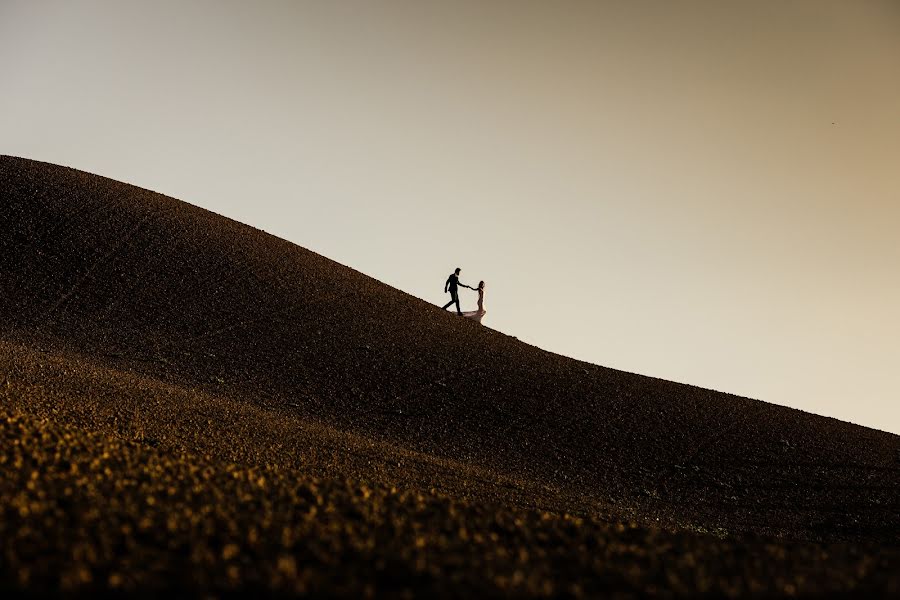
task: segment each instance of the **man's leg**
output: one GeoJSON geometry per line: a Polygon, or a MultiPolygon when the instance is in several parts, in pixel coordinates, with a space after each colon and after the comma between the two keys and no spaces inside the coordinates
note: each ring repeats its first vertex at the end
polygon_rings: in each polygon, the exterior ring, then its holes
{"type": "Polygon", "coordinates": [[[461,316],[462,314],[458,294],[454,294],[453,297],[453,301],[455,302],[457,310],[457,314],[461,316]]]}
{"type": "Polygon", "coordinates": [[[446,310],[449,307],[454,303],[454,300],[451,298],[450,302],[449,302],[442,307],[442,309],[446,310]]]}

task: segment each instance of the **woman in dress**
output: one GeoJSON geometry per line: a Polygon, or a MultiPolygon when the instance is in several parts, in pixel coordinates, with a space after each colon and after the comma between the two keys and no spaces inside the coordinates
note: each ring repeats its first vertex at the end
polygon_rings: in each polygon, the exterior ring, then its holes
{"type": "Polygon", "coordinates": [[[486,313],[484,306],[484,297],[485,283],[482,279],[477,288],[471,288],[478,292],[478,309],[475,311],[464,312],[463,316],[477,321],[480,323],[482,318],[486,313]]]}

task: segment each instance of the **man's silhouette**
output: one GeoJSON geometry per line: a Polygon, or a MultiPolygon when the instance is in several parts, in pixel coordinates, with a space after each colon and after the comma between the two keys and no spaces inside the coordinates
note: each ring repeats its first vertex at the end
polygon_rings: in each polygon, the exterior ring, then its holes
{"type": "Polygon", "coordinates": [[[449,292],[451,295],[451,300],[442,309],[446,309],[455,303],[458,315],[462,316],[458,294],[458,286],[466,287],[472,289],[468,286],[459,282],[459,275],[461,271],[461,268],[456,268],[453,274],[451,274],[445,284],[445,293],[449,292]]]}

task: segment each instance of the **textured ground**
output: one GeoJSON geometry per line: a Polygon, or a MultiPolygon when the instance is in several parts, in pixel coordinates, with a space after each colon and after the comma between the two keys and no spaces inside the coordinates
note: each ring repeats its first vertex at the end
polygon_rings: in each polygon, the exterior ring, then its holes
{"type": "Polygon", "coordinates": [[[153,593],[175,588],[185,592],[228,592],[267,589],[272,592],[301,593],[455,596],[459,595],[612,596],[716,594],[851,592],[861,595],[900,593],[900,577],[892,571],[900,558],[896,548],[882,553],[874,546],[866,548],[681,534],[522,509],[454,500],[430,493],[369,486],[352,481],[299,476],[296,471],[246,467],[183,453],[163,453],[143,445],[4,411],[0,413],[0,489],[4,585],[36,592],[70,590],[88,593],[108,590],[153,593]]]}
{"type": "Polygon", "coordinates": [[[260,585],[272,591],[356,595],[364,591],[442,594],[641,594],[847,592],[887,595],[897,591],[900,568],[900,439],[896,436],[744,398],[615,371],[553,355],[445,312],[290,243],[173,199],[78,171],[3,156],[0,160],[0,495],[1,590],[28,591],[128,589],[226,591],[260,585]]]}

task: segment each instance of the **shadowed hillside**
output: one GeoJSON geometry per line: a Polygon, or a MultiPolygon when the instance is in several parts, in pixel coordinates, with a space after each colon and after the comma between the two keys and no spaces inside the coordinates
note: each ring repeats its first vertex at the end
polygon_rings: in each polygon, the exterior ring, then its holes
{"type": "Polygon", "coordinates": [[[2,164],[3,207],[0,218],[3,294],[0,298],[0,322],[5,338],[69,352],[156,379],[289,412],[397,446],[482,467],[514,478],[568,491],[584,511],[621,501],[689,517],[694,509],[726,524],[746,511],[751,523],[804,534],[821,519],[847,519],[843,526],[851,529],[855,510],[866,512],[861,528],[897,523],[898,437],[769,404],[603,368],[553,355],[449,314],[343,266],[280,239],[184,203],[100,177],[35,162],[4,157],[2,164]]]}
{"type": "Polygon", "coordinates": [[[631,520],[678,530],[763,534],[808,541],[895,542],[900,528],[900,440],[897,436],[749,399],[608,369],[555,355],[453,315],[298,246],[175,199],[76,170],[3,156],[0,163],[0,356],[5,378],[0,393],[5,408],[151,447],[233,462],[248,468],[304,469],[308,473],[442,494],[452,498],[612,520],[631,520]]]}

